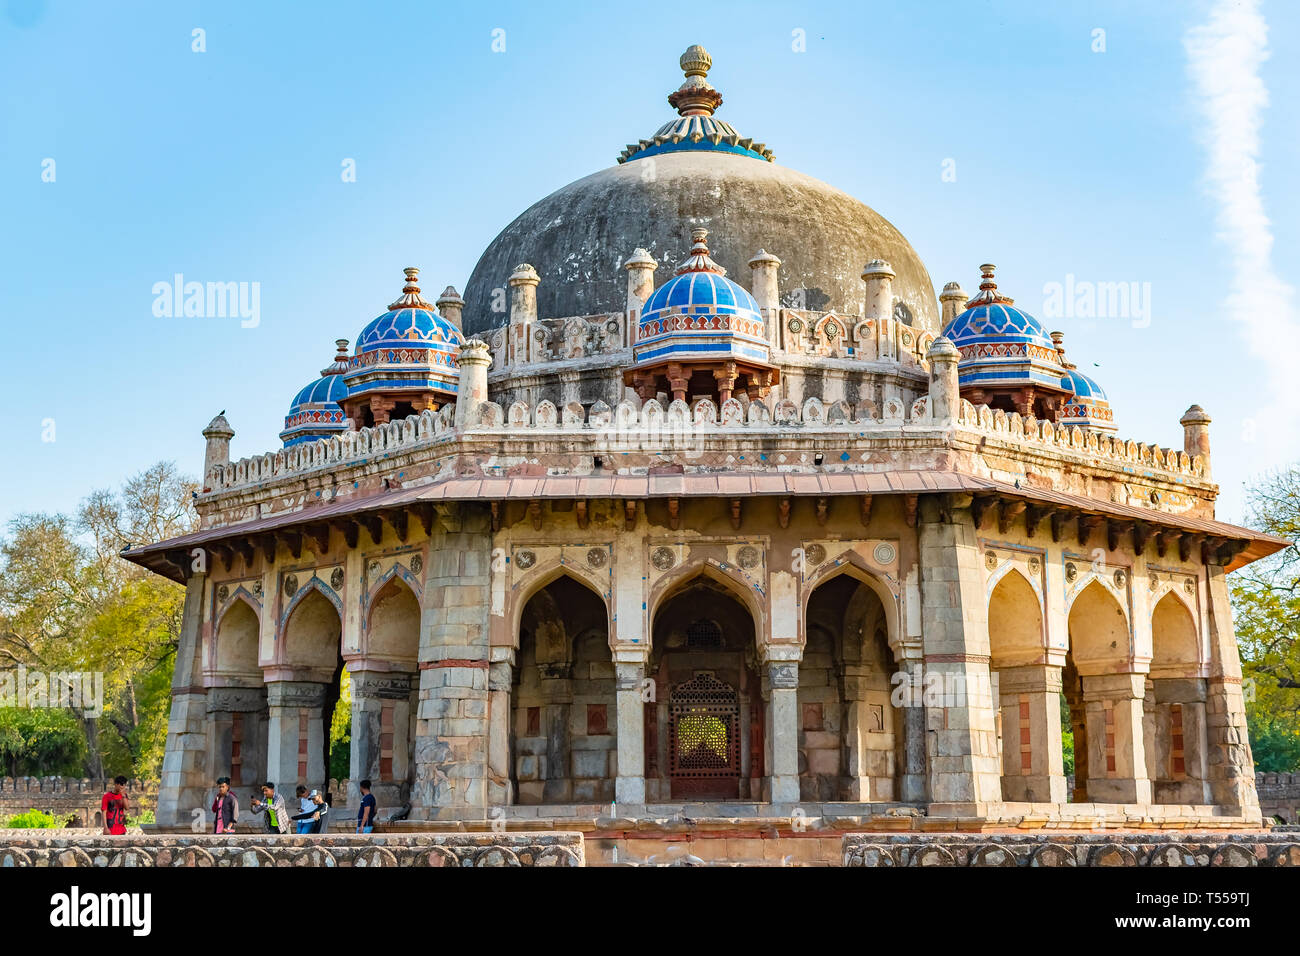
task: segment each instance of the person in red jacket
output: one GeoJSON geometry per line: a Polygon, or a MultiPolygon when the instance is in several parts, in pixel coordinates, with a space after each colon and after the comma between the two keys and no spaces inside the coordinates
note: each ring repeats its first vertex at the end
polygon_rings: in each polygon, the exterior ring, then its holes
{"type": "Polygon", "coordinates": [[[126,821],[128,806],[127,796],[123,792],[123,788],[127,781],[127,777],[119,775],[115,778],[102,798],[101,805],[105,835],[122,835],[126,833],[126,821]]]}

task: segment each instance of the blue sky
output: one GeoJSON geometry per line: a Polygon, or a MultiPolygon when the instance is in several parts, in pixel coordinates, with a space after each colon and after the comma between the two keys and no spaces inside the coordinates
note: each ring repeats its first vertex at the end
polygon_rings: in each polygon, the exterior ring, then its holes
{"type": "MultiPolygon", "coordinates": [[[[0,0],[0,310],[8,349],[0,522],[22,511],[73,509],[82,496],[167,457],[195,475],[202,466],[201,428],[222,408],[236,430],[235,456],[274,450],[288,400],[332,358],[335,337],[352,337],[396,295],[403,266],[420,265],[425,292],[464,286],[481,250],[518,212],[559,186],[611,164],[624,145],[651,133],[672,114],[664,98],[682,80],[676,59],[689,43],[702,43],[715,59],[710,79],[726,98],[719,115],[774,150],[776,161],[837,185],[887,216],[917,248],[937,287],[952,278],[974,291],[980,262],[997,262],[1000,288],[1032,313],[1042,310],[1048,282],[1149,283],[1151,320],[1060,318],[1070,356],[1109,391],[1122,437],[1181,447],[1180,414],[1195,401],[1210,411],[1221,517],[1241,518],[1243,482],[1297,458],[1293,386],[1278,387],[1279,356],[1296,350],[1240,316],[1255,305],[1239,284],[1258,275],[1235,260],[1222,183],[1207,181],[1207,138],[1218,134],[1231,164],[1239,109],[1209,105],[1189,71],[1186,35],[1214,11],[1209,3],[840,3],[476,4],[450,10],[435,4],[102,3],[0,0]],[[155,317],[153,286],[178,273],[197,281],[260,282],[260,325],[243,329],[238,318],[155,317]],[[193,29],[205,30],[206,53],[191,51],[193,29]],[[343,160],[356,160],[356,182],[341,181],[343,160]],[[493,30],[505,30],[505,52],[493,52],[493,30]],[[54,159],[55,181],[42,182],[44,160],[54,159]],[[1094,29],[1105,30],[1105,52],[1094,52],[1094,29]],[[806,51],[793,51],[794,30],[805,32],[806,51]]],[[[1258,193],[1271,225],[1237,223],[1262,243],[1284,307],[1300,261],[1300,191],[1289,188],[1300,146],[1300,5],[1263,3],[1270,56],[1256,71],[1270,100],[1258,113],[1258,193]]],[[[1211,62],[1205,76],[1235,75],[1211,62]]]]}

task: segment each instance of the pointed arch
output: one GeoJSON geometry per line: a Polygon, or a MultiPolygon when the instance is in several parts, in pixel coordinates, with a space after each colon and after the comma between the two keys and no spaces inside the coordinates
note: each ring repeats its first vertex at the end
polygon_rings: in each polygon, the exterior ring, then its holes
{"type": "Polygon", "coordinates": [[[213,630],[214,637],[209,670],[215,674],[226,674],[262,677],[259,665],[260,649],[260,608],[241,587],[235,593],[222,610],[213,630]]]}
{"type": "Polygon", "coordinates": [[[372,592],[367,601],[363,621],[363,650],[366,658],[384,660],[391,663],[407,665],[414,671],[418,660],[421,606],[417,595],[404,574],[388,574],[385,582],[372,592]]]}
{"type": "Polygon", "coordinates": [[[1044,663],[1046,651],[1044,620],[1041,598],[1031,582],[1018,568],[1009,565],[1007,570],[998,578],[990,593],[987,617],[991,668],[995,670],[1002,668],[1044,663]]]}
{"type": "Polygon", "coordinates": [[[1151,676],[1155,678],[1196,678],[1201,676],[1202,653],[1200,637],[1193,614],[1176,592],[1171,590],[1158,601],[1152,611],[1152,647],[1151,676]]]}
{"type": "Polygon", "coordinates": [[[754,639],[757,647],[767,632],[767,616],[765,612],[765,597],[737,570],[712,558],[686,562],[672,574],[666,575],[653,585],[647,602],[649,633],[653,633],[655,619],[662,608],[677,594],[687,589],[698,579],[702,577],[713,581],[738,600],[749,613],[754,623],[754,639]]]}
{"type": "MultiPolygon", "coordinates": [[[[867,563],[860,555],[850,550],[840,555],[832,562],[827,562],[806,578],[801,589],[800,628],[806,627],[806,610],[813,593],[821,586],[837,576],[847,574],[872,590],[879,599],[884,611],[889,647],[897,654],[902,642],[898,597],[883,579],[867,563]]],[[[800,637],[806,641],[806,634],[800,637]]]]}
{"type": "Polygon", "coordinates": [[[1110,589],[1095,578],[1075,593],[1068,612],[1069,649],[1072,659],[1080,675],[1084,676],[1127,671],[1132,661],[1132,631],[1127,613],[1110,589]]]}
{"type": "Polygon", "coordinates": [[[342,615],[338,597],[315,578],[311,578],[295,595],[286,607],[277,638],[276,663],[296,668],[322,669],[332,673],[336,669],[341,649],[342,615]]]}
{"type": "Polygon", "coordinates": [[[608,581],[601,583],[592,575],[573,565],[561,564],[531,571],[514,582],[512,588],[510,623],[512,644],[517,649],[519,645],[519,636],[524,612],[530,601],[561,577],[566,577],[589,590],[602,602],[606,612],[606,625],[611,643],[614,638],[613,611],[608,581]]]}

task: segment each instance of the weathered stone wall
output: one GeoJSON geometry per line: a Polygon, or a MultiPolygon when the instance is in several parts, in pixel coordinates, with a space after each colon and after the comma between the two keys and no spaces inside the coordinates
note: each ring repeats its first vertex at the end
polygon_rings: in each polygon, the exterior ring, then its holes
{"type": "MultiPolygon", "coordinates": [[[[55,777],[38,778],[34,777],[12,778],[0,778],[0,820],[16,814],[37,810],[49,813],[57,818],[80,821],[75,825],[89,827],[103,827],[100,815],[101,798],[106,791],[109,781],[55,777]]],[[[142,811],[156,809],[157,793],[156,783],[132,780],[124,787],[129,803],[129,815],[134,816],[142,811]]]]}
{"type": "Polygon", "coordinates": [[[1285,824],[1294,825],[1300,818],[1300,773],[1261,773],[1255,775],[1256,784],[1261,810],[1265,819],[1278,816],[1285,824]]]}
{"type": "Polygon", "coordinates": [[[90,867],[94,866],[245,867],[290,866],[585,866],[585,856],[582,835],[575,833],[431,834],[381,837],[336,835],[316,836],[181,836],[145,834],[111,837],[76,836],[63,832],[56,835],[29,835],[30,831],[0,831],[0,867],[55,866],[90,867]]]}
{"type": "Polygon", "coordinates": [[[862,867],[922,866],[1230,866],[1300,866],[1300,833],[1223,833],[1186,831],[1174,833],[1121,832],[1088,834],[1037,833],[1031,834],[934,834],[918,835],[848,834],[843,839],[843,865],[862,867]]]}

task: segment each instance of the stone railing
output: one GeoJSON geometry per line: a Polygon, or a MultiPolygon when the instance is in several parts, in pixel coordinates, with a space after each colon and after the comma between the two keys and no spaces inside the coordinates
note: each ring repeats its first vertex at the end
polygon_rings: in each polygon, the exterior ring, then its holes
{"type": "MultiPolygon", "coordinates": [[[[710,435],[720,430],[802,429],[806,431],[837,430],[859,434],[873,430],[895,435],[900,428],[929,428],[949,424],[933,420],[928,395],[907,403],[895,396],[878,406],[873,402],[824,401],[813,396],[800,403],[785,398],[770,408],[762,402],[743,403],[734,397],[720,406],[708,398],[689,403],[678,400],[665,405],[653,399],[639,406],[627,400],[613,407],[599,400],[588,408],[575,401],[559,407],[549,400],[533,405],[518,401],[506,407],[487,401],[474,408],[462,434],[520,439],[580,434],[640,441],[710,435]]],[[[436,413],[428,410],[401,420],[355,431],[214,467],[207,485],[217,492],[409,451],[462,436],[455,426],[455,405],[446,406],[436,413]]],[[[1139,466],[1196,479],[1204,475],[1203,459],[1177,451],[1007,413],[962,400],[955,425],[1027,447],[1056,448],[1127,468],[1139,466]]]]}
{"type": "MultiPolygon", "coordinates": [[[[86,778],[73,778],[57,776],[45,777],[0,777],[0,797],[12,794],[101,794],[106,792],[109,781],[86,778]]],[[[134,779],[127,782],[124,789],[129,793],[156,789],[156,784],[134,779]]]]}
{"type": "MultiPolygon", "coordinates": [[[[100,814],[101,798],[107,790],[109,781],[58,777],[26,777],[14,778],[0,778],[0,819],[34,810],[47,813],[74,827],[94,827],[102,825],[100,814]]],[[[157,785],[152,781],[131,780],[125,786],[124,791],[130,803],[129,815],[133,816],[142,812],[156,809],[157,785]]]]}
{"type": "Polygon", "coordinates": [[[1204,460],[1199,456],[1190,456],[1184,452],[1126,440],[1073,426],[1060,426],[1049,421],[1024,418],[1017,414],[992,409],[985,405],[975,406],[963,399],[958,418],[959,425],[1013,442],[1069,449],[1093,458],[1126,466],[1143,466],[1175,474],[1199,478],[1204,476],[1204,460]]]}
{"type": "Polygon", "coordinates": [[[449,867],[540,866],[580,867],[586,865],[582,834],[565,832],[383,835],[260,835],[216,836],[147,834],[115,836],[83,836],[0,829],[0,868],[40,866],[90,867],[141,866],[175,867],[376,866],[449,867]]]}
{"type": "Polygon", "coordinates": [[[1295,833],[1244,832],[1240,833],[1183,830],[1171,832],[1066,833],[1046,831],[1021,834],[976,834],[932,833],[891,835],[879,833],[849,834],[843,838],[843,865],[847,867],[952,866],[1021,866],[1088,867],[1094,866],[1293,867],[1300,865],[1300,841],[1295,833]]]}
{"type": "Polygon", "coordinates": [[[1291,826],[1300,821],[1300,773],[1287,773],[1261,772],[1256,774],[1256,784],[1261,810],[1266,817],[1279,817],[1291,826]]]}

